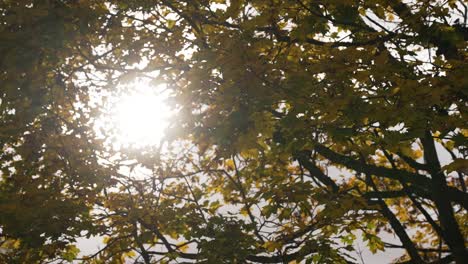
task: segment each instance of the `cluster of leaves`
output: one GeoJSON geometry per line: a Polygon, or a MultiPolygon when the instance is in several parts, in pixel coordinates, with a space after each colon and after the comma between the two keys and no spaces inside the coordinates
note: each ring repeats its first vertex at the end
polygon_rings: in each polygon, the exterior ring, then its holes
{"type": "Polygon", "coordinates": [[[122,263],[129,260],[139,263],[164,263],[183,260],[201,263],[279,263],[301,261],[308,263],[355,263],[355,241],[361,236],[372,252],[394,247],[407,251],[398,261],[416,263],[461,263],[468,258],[464,243],[468,236],[466,174],[466,146],[467,80],[466,76],[467,5],[462,1],[405,1],[383,0],[361,1],[332,0],[328,1],[286,0],[176,1],[21,0],[0,3],[0,112],[0,139],[2,143],[0,193],[0,259],[9,263],[33,263],[80,260],[85,263],[122,263]],[[117,152],[94,134],[93,125],[105,103],[105,96],[96,99],[96,94],[115,93],[117,85],[154,72],[173,92],[172,102],[178,110],[171,128],[172,148],[117,152]],[[79,236],[104,235],[104,247],[94,254],[82,256],[74,243],[79,236]],[[130,177],[119,170],[124,160],[133,160],[137,166],[150,172],[150,176],[130,177]],[[385,231],[396,235],[401,244],[383,242],[385,231]],[[442,167],[440,155],[447,152],[453,162],[442,167]]]}

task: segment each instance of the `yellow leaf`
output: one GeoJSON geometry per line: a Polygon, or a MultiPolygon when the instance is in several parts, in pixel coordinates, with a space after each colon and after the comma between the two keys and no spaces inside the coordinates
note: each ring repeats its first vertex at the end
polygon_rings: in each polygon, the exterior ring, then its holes
{"type": "Polygon", "coordinates": [[[413,155],[414,158],[417,159],[421,158],[423,155],[423,154],[422,150],[418,149],[416,150],[414,150],[413,155]]]}
{"type": "Polygon", "coordinates": [[[179,238],[179,234],[177,232],[173,231],[174,232],[169,233],[169,236],[173,239],[178,239],[179,238]]]}
{"type": "Polygon", "coordinates": [[[248,214],[249,213],[247,208],[242,208],[240,211],[240,212],[243,216],[247,216],[248,214]]]}
{"type": "Polygon", "coordinates": [[[184,253],[187,252],[187,251],[189,247],[187,243],[188,242],[181,242],[183,243],[178,243],[177,245],[177,249],[184,253]]]}
{"type": "Polygon", "coordinates": [[[275,250],[280,248],[281,246],[281,244],[275,241],[269,241],[265,242],[263,246],[270,252],[274,252],[275,250]]]}
{"type": "Polygon", "coordinates": [[[15,242],[13,244],[13,248],[18,249],[20,247],[21,243],[21,241],[19,240],[15,240],[15,242]]]}
{"type": "Polygon", "coordinates": [[[234,170],[235,168],[234,161],[230,159],[229,159],[225,161],[225,166],[230,170],[234,170]]]}

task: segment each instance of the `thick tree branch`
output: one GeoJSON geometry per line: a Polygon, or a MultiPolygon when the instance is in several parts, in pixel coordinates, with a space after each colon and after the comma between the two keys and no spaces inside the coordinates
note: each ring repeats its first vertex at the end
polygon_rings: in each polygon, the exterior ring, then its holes
{"type": "MultiPolygon", "coordinates": [[[[412,191],[421,196],[430,198],[432,196],[431,192],[432,184],[430,179],[423,175],[402,170],[386,168],[367,164],[344,155],[337,153],[322,145],[317,144],[314,149],[321,155],[333,162],[343,165],[358,172],[401,181],[407,183],[411,183],[413,188],[412,191]]],[[[461,205],[465,208],[468,208],[468,194],[448,185],[445,195],[453,201],[461,205]]]]}
{"type": "Polygon", "coordinates": [[[424,149],[424,157],[427,165],[429,166],[432,178],[431,184],[431,188],[433,195],[435,204],[439,212],[439,216],[441,224],[443,238],[452,250],[456,263],[464,263],[468,258],[468,253],[465,247],[465,241],[454,215],[453,208],[450,202],[446,197],[448,187],[444,173],[442,172],[440,164],[432,135],[430,131],[426,130],[423,137],[420,139],[424,149]]]}
{"type": "MultiPolygon", "coordinates": [[[[424,262],[419,254],[417,249],[415,245],[411,239],[408,235],[405,229],[401,223],[398,219],[388,207],[384,200],[382,198],[378,198],[377,201],[380,208],[380,211],[385,218],[389,221],[389,223],[402,243],[404,247],[412,259],[413,263],[424,263],[424,262]]],[[[371,175],[366,175],[367,181],[376,192],[378,192],[378,188],[374,182],[371,175]]]]}
{"type": "Polygon", "coordinates": [[[306,154],[308,153],[304,151],[297,154],[297,158],[300,164],[308,170],[312,177],[314,177],[324,184],[328,187],[332,189],[333,192],[338,192],[339,188],[337,184],[328,176],[323,173],[314,163],[310,161],[310,156],[306,154]]]}

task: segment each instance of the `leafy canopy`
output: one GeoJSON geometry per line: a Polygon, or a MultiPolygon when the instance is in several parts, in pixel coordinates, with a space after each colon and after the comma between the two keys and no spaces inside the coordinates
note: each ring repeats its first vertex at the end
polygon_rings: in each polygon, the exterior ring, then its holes
{"type": "Polygon", "coordinates": [[[465,1],[403,1],[385,0],[351,1],[265,0],[127,1],[8,0],[0,2],[0,140],[4,150],[0,155],[0,260],[7,263],[43,263],[51,261],[94,263],[166,263],[176,261],[204,263],[295,263],[358,263],[356,241],[363,239],[371,252],[402,247],[406,253],[394,261],[410,263],[463,263],[468,257],[466,249],[468,196],[466,188],[467,88],[467,7],[465,1]],[[171,89],[171,102],[176,110],[165,148],[115,149],[108,142],[113,130],[99,134],[93,129],[108,100],[134,79],[147,76],[171,89]],[[94,254],[82,255],[75,243],[79,237],[104,237],[104,247],[94,254]],[[128,160],[132,167],[146,170],[150,176],[129,177],[128,160]],[[386,233],[394,234],[399,243],[388,243],[386,233]]]}

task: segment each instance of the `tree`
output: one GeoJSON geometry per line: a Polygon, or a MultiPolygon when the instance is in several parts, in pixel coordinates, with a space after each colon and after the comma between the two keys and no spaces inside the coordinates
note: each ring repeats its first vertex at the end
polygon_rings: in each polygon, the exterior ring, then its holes
{"type": "Polygon", "coordinates": [[[299,0],[277,1],[244,0],[221,1],[62,1],[5,1],[1,4],[0,47],[1,108],[2,176],[0,197],[1,257],[8,263],[42,262],[53,259],[67,261],[78,259],[86,263],[121,263],[128,259],[146,263],[181,261],[208,263],[277,263],[299,261],[310,263],[340,263],[357,262],[352,257],[356,235],[361,234],[371,252],[397,247],[407,252],[396,261],[407,263],[462,263],[468,259],[465,242],[467,237],[466,144],[467,80],[466,76],[467,5],[462,1],[313,1],[299,0]],[[95,135],[93,125],[102,106],[93,102],[93,93],[112,92],[115,85],[152,72],[169,85],[178,111],[171,129],[170,148],[164,151],[154,148],[116,152],[95,135]],[[78,257],[75,239],[83,235],[103,235],[106,246],[94,255],[78,257]],[[153,176],[139,179],[118,172],[122,160],[132,160],[151,171],[153,176]],[[402,244],[388,244],[381,235],[387,232],[394,234],[402,244]],[[451,164],[442,166],[441,152],[450,154],[451,164]],[[104,158],[117,156],[120,161],[103,162],[104,158]]]}

